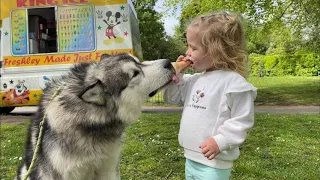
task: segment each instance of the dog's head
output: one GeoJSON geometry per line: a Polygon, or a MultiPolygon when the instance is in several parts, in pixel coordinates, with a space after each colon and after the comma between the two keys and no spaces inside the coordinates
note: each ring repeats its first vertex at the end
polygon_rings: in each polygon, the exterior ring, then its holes
{"type": "Polygon", "coordinates": [[[165,60],[147,61],[142,63],[135,57],[128,54],[120,54],[115,56],[103,55],[100,63],[92,65],[88,70],[88,74],[86,77],[85,82],[87,85],[79,95],[85,102],[101,106],[105,106],[108,102],[108,98],[112,97],[117,100],[119,106],[134,106],[141,107],[144,102],[149,98],[153,96],[162,88],[171,81],[173,74],[173,69],[169,60],[165,60]]]}
{"type": "Polygon", "coordinates": [[[126,123],[129,123],[138,118],[141,112],[141,108],[143,104],[149,98],[156,94],[158,91],[169,83],[174,75],[174,71],[170,61],[165,59],[160,60],[141,62],[135,57],[128,54],[120,54],[116,55],[106,55],[102,56],[101,61],[97,63],[82,63],[74,66],[69,74],[62,78],[63,89],[59,95],[60,106],[64,106],[63,109],[72,112],[77,112],[81,111],[81,113],[98,121],[104,119],[106,116],[115,117],[126,123]]]}

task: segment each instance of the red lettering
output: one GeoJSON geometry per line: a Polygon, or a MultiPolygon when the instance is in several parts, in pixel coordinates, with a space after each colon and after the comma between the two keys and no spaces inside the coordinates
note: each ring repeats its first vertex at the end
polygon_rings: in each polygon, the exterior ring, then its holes
{"type": "MultiPolygon", "coordinates": [[[[46,56],[44,63],[51,63],[49,62],[54,63],[65,62],[69,62],[71,58],[70,57],[70,56],[63,55],[62,57],[60,56],[55,57],[55,58],[52,56],[46,56]]],[[[37,61],[40,61],[36,63],[38,63],[41,61],[39,60],[37,61]]]]}
{"type": "Polygon", "coordinates": [[[99,52],[96,52],[96,54],[95,59],[97,60],[101,59],[99,58],[101,57],[99,52]]]}
{"type": "Polygon", "coordinates": [[[35,4],[34,0],[29,0],[30,7],[31,6],[35,6],[35,4]]]}
{"type": "MultiPolygon", "coordinates": [[[[42,5],[46,5],[47,4],[46,0],[36,0],[36,5],[39,6],[42,4],[42,5]]],[[[48,4],[49,4],[49,3],[48,2],[48,4]]]]}
{"type": "Polygon", "coordinates": [[[24,56],[23,61],[24,59],[27,63],[28,64],[32,63],[31,62],[31,57],[30,57],[25,58],[24,56]]]}
{"type": "MultiPolygon", "coordinates": [[[[59,0],[22,0],[16,0],[17,4],[17,7],[21,7],[34,6],[53,5],[58,5],[59,3],[59,0]]],[[[77,3],[88,3],[89,0],[61,0],[60,1],[62,1],[62,4],[77,3]]]]}
{"type": "Polygon", "coordinates": [[[48,4],[53,5],[58,5],[58,0],[47,0],[48,4]]]}
{"type": "Polygon", "coordinates": [[[44,63],[45,61],[45,63],[48,62],[48,64],[51,60],[53,63],[53,56],[46,56],[44,63]]]}
{"type": "Polygon", "coordinates": [[[11,64],[11,60],[10,60],[6,58],[5,60],[4,58],[4,66],[9,65],[11,64]]]}
{"type": "Polygon", "coordinates": [[[92,53],[88,54],[89,55],[74,54],[75,59],[74,57],[74,63],[76,63],[86,61],[91,61],[92,59],[92,53]]]}
{"type": "Polygon", "coordinates": [[[25,7],[28,5],[26,4],[27,0],[17,0],[17,7],[25,7]]]}
{"type": "Polygon", "coordinates": [[[116,51],[111,51],[110,55],[111,53],[111,55],[115,55],[119,53],[116,51]]]}
{"type": "Polygon", "coordinates": [[[68,55],[68,58],[65,54],[61,59],[61,62],[66,62],[70,61],[70,57],[68,55]]]}
{"type": "Polygon", "coordinates": [[[23,58],[21,61],[21,64],[29,64],[29,62],[25,62],[27,61],[23,58]]]}

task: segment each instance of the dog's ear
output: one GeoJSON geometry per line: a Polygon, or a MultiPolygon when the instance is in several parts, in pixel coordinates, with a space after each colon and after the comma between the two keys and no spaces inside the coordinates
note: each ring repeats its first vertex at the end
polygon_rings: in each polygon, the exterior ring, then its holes
{"type": "Polygon", "coordinates": [[[104,89],[101,81],[97,81],[97,82],[91,85],[86,87],[80,92],[78,96],[83,100],[86,102],[91,103],[97,104],[98,105],[103,106],[106,104],[104,96],[104,89]]]}

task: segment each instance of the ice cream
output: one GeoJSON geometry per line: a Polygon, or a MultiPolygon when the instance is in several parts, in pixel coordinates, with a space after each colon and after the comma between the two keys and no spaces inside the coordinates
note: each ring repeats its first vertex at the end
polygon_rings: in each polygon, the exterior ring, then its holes
{"type": "Polygon", "coordinates": [[[191,60],[187,60],[183,61],[173,62],[172,64],[175,70],[176,74],[180,73],[188,67],[192,62],[191,60]]]}

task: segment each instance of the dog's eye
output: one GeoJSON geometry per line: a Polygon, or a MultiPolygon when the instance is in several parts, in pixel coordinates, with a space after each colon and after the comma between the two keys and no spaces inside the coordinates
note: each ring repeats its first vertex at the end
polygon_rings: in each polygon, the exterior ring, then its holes
{"type": "Polygon", "coordinates": [[[132,78],[137,77],[135,76],[139,75],[140,72],[136,70],[137,71],[134,71],[132,78]]]}

